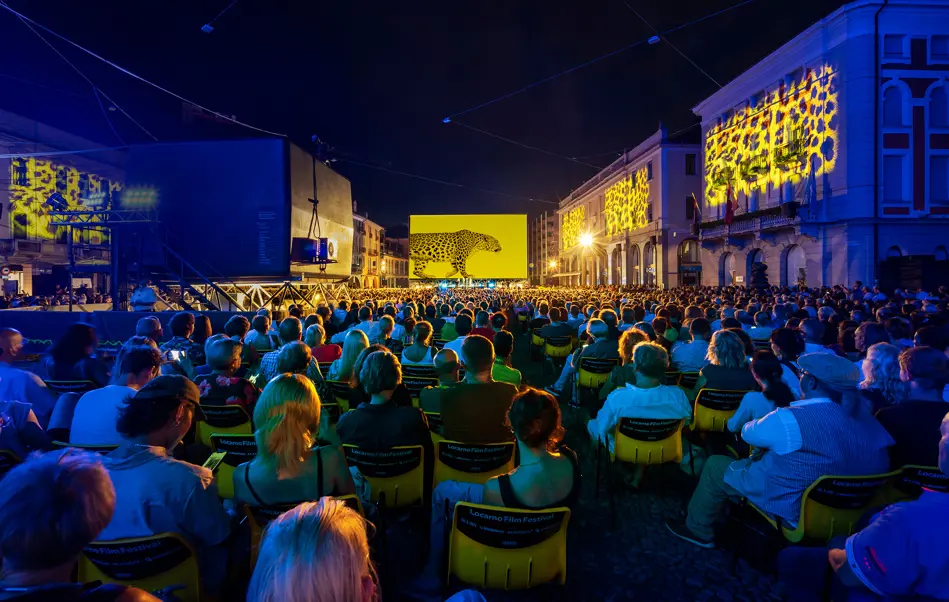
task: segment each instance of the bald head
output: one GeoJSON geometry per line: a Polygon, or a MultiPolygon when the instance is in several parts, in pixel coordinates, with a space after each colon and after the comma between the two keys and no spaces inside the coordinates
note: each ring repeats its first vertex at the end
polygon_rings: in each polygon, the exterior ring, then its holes
{"type": "Polygon", "coordinates": [[[23,338],[20,332],[11,328],[2,328],[0,331],[0,362],[10,363],[14,362],[22,350],[23,344],[23,338]]]}
{"type": "Polygon", "coordinates": [[[459,359],[455,351],[447,348],[439,351],[434,358],[434,368],[441,385],[458,383],[458,374],[460,366],[459,359]]]}

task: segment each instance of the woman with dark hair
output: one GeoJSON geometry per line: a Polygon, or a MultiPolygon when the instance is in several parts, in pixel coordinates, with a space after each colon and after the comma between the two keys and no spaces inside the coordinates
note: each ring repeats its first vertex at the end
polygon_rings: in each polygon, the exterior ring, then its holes
{"type": "Polygon", "coordinates": [[[49,380],[75,380],[92,382],[99,388],[109,383],[109,372],[105,365],[95,356],[95,351],[98,345],[98,340],[94,326],[81,322],[70,325],[60,339],[52,345],[46,358],[45,367],[49,380]]]}
{"type": "Polygon", "coordinates": [[[770,339],[772,352],[782,364],[783,380],[791,389],[796,397],[800,397],[800,369],[797,363],[799,357],[805,350],[805,338],[803,332],[790,328],[780,328],[773,331],[770,339]]]}
{"type": "Polygon", "coordinates": [[[206,357],[204,351],[204,346],[206,341],[213,333],[210,319],[204,315],[195,315],[194,330],[191,336],[192,345],[189,351],[189,355],[194,366],[204,365],[206,362],[206,357]]]}
{"type": "Polygon", "coordinates": [[[783,366],[776,356],[770,351],[758,351],[754,355],[751,365],[754,378],[762,388],[761,392],[754,391],[745,394],[738,409],[726,425],[731,432],[738,433],[746,423],[763,417],[778,408],[788,407],[791,403],[799,398],[783,380],[783,366]]]}

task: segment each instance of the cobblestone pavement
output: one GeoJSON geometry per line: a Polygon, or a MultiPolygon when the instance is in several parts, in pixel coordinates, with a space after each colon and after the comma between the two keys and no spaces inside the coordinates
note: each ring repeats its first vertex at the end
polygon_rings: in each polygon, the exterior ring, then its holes
{"type": "MultiPolygon", "coordinates": [[[[683,516],[695,480],[673,465],[651,468],[639,489],[635,490],[618,478],[615,498],[617,520],[614,528],[604,477],[599,498],[595,496],[595,450],[585,430],[586,412],[565,408],[566,444],[579,454],[583,477],[583,492],[580,504],[571,517],[568,539],[568,577],[563,599],[572,601],[589,600],[697,601],[780,601],[774,591],[774,579],[751,568],[742,560],[733,572],[730,552],[722,550],[705,550],[676,539],[665,529],[664,520],[683,516]]],[[[552,383],[554,379],[550,374],[541,375],[541,362],[529,362],[526,337],[518,337],[514,363],[523,373],[527,383],[539,387],[552,383]]],[[[558,599],[558,593],[550,591],[525,596],[487,595],[488,601],[501,600],[558,599]]]]}

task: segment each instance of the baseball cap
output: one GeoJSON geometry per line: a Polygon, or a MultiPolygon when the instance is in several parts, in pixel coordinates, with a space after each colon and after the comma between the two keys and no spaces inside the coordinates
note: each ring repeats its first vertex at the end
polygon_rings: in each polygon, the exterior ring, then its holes
{"type": "Polygon", "coordinates": [[[133,396],[132,401],[156,401],[167,400],[188,401],[194,408],[196,417],[201,420],[205,419],[205,414],[200,405],[200,393],[198,387],[186,377],[178,375],[161,375],[151,380],[133,396]]]}
{"type": "Polygon", "coordinates": [[[835,388],[842,389],[855,389],[861,380],[861,373],[854,363],[842,357],[826,353],[810,353],[799,356],[798,364],[802,371],[835,388]]]}

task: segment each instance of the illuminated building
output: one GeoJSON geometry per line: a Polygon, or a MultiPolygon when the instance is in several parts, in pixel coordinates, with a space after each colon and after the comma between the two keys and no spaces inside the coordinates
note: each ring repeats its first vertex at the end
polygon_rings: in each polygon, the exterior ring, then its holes
{"type": "Polygon", "coordinates": [[[558,215],[553,211],[545,211],[529,222],[528,239],[528,271],[530,284],[536,285],[556,283],[555,275],[559,270],[559,245],[560,233],[558,215]]]}
{"type": "Polygon", "coordinates": [[[696,128],[671,136],[662,128],[563,199],[557,212],[560,217],[560,241],[559,264],[555,277],[563,284],[579,284],[644,285],[670,287],[703,282],[697,239],[689,234],[695,208],[692,195],[699,196],[700,188],[698,132],[696,128]]]}
{"type": "MultiPolygon", "coordinates": [[[[120,200],[124,178],[124,155],[117,151],[51,156],[27,156],[70,148],[86,149],[97,148],[97,144],[39,122],[0,110],[0,155],[24,154],[20,157],[0,158],[0,217],[0,265],[13,267],[11,274],[3,279],[4,293],[21,292],[37,293],[55,288],[52,280],[62,283],[62,275],[54,276],[52,271],[68,264],[65,229],[51,226],[50,207],[45,201],[56,192],[65,200],[67,210],[107,209],[120,200]]],[[[73,235],[76,263],[98,263],[108,265],[108,232],[88,229],[76,230],[73,235]]],[[[73,285],[86,284],[94,288],[106,288],[106,274],[77,274],[73,285]]]]}
{"type": "Polygon", "coordinates": [[[393,288],[409,288],[409,273],[408,269],[409,263],[409,246],[408,229],[404,226],[398,226],[385,231],[383,250],[383,260],[381,272],[382,278],[382,286],[393,288]]]}
{"type": "Polygon", "coordinates": [[[930,274],[943,273],[943,283],[949,280],[946,236],[949,214],[949,6],[943,1],[859,0],[841,8],[791,40],[693,109],[702,120],[704,181],[701,260],[706,284],[746,284],[754,262],[766,263],[771,284],[792,285],[803,281],[807,286],[879,282],[882,286],[932,286],[919,277],[908,277],[907,266],[931,266],[930,274]]]}
{"type": "Polygon", "coordinates": [[[368,214],[362,215],[357,213],[356,201],[353,201],[353,226],[354,230],[353,243],[351,285],[356,288],[378,288],[382,286],[383,243],[385,235],[384,228],[368,218],[368,214]]]}

